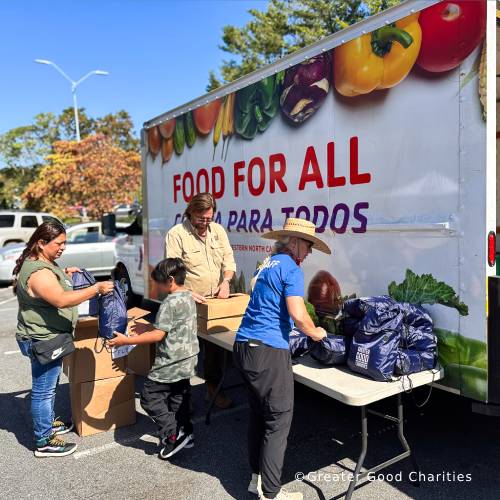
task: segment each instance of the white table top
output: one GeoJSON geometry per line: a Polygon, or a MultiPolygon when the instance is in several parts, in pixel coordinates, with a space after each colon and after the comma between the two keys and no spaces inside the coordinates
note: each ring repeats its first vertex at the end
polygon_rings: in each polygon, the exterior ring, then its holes
{"type": "MultiPolygon", "coordinates": [[[[443,377],[444,373],[442,368],[415,373],[390,382],[378,382],[353,372],[346,366],[329,367],[322,365],[307,355],[297,359],[293,367],[294,377],[296,381],[344,403],[353,406],[363,406],[414,388],[437,381],[443,377]]],[[[223,332],[214,334],[199,334],[199,337],[207,340],[227,350],[232,351],[236,332],[223,332]]]]}

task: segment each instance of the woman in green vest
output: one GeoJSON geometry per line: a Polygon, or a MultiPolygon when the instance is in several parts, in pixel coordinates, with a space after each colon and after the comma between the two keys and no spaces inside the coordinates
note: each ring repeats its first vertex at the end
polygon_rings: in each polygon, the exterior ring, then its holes
{"type": "Polygon", "coordinates": [[[32,346],[38,342],[53,339],[61,334],[73,333],[78,316],[77,305],[99,294],[106,294],[113,290],[113,282],[100,282],[82,290],[72,290],[71,275],[79,268],[69,268],[62,270],[54,261],[64,253],[66,242],[66,232],[64,226],[58,221],[54,219],[41,224],[34,232],[16,263],[13,273],[16,279],[14,289],[18,299],[19,306],[16,338],[22,353],[31,360],[32,385],[31,409],[35,439],[35,457],[66,456],[76,451],[77,444],[67,443],[57,436],[71,431],[72,425],[55,419],[54,410],[55,395],[62,364],[62,357],[44,364],[40,363],[33,354],[32,346]]]}

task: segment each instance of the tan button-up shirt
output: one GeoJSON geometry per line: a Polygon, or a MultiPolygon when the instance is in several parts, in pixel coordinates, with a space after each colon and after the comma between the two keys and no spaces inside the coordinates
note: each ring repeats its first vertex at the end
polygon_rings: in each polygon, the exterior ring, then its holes
{"type": "Polygon", "coordinates": [[[209,224],[205,239],[200,238],[189,220],[185,219],[183,223],[176,225],[167,232],[166,239],[166,257],[170,258],[181,257],[187,268],[185,287],[206,297],[214,294],[221,281],[221,275],[226,271],[236,271],[236,264],[234,258],[233,251],[226,233],[222,226],[214,222],[209,224]]]}

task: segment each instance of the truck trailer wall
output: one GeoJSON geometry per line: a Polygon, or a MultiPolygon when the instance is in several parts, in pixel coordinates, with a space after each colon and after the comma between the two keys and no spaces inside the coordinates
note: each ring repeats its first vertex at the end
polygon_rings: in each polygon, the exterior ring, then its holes
{"type": "MultiPolygon", "coordinates": [[[[447,367],[445,384],[465,395],[486,401],[486,275],[495,271],[487,267],[486,236],[490,228],[486,222],[486,125],[478,87],[478,70],[482,47],[482,38],[457,68],[434,73],[402,60],[410,51],[393,41],[393,57],[400,62],[392,88],[376,89],[357,95],[343,95],[363,86],[363,79],[377,80],[376,60],[356,56],[356,44],[371,43],[370,32],[348,43],[318,54],[315,85],[289,89],[305,98],[289,99],[286,88],[304,76],[300,64],[247,86],[220,100],[221,111],[229,111],[233,124],[224,123],[224,134],[214,147],[215,122],[208,105],[194,116],[192,110],[146,130],[144,153],[147,206],[147,261],[150,269],[164,256],[166,231],[181,221],[187,201],[198,192],[211,191],[217,199],[216,221],[225,226],[235,253],[239,288],[247,288],[256,267],[272,250],[271,243],[260,236],[265,232],[281,227],[286,217],[302,217],[312,220],[332,250],[331,257],[315,251],[303,264],[307,284],[324,270],[338,282],[342,296],[353,294],[360,296],[387,294],[390,282],[403,282],[407,268],[418,274],[429,274],[451,286],[468,307],[468,315],[460,316],[456,309],[439,305],[426,306],[435,322],[441,362],[447,367]],[[310,100],[320,106],[305,118],[297,110],[310,108],[310,100]],[[285,113],[297,117],[295,123],[285,113]]],[[[413,33],[413,47],[418,55],[420,41],[419,12],[395,24],[413,33]]],[[[149,287],[150,298],[157,298],[149,287]]]]}

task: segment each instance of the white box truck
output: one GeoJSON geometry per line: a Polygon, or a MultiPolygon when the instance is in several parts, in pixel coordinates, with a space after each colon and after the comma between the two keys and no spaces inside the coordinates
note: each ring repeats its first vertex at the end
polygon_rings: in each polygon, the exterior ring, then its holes
{"type": "Polygon", "coordinates": [[[239,288],[246,288],[255,270],[272,248],[262,233],[281,227],[286,217],[310,218],[333,250],[331,257],[315,252],[303,265],[309,301],[326,307],[343,295],[369,296],[387,294],[390,282],[410,284],[421,298],[426,285],[432,289],[427,307],[433,319],[439,342],[439,360],[445,367],[446,377],[440,386],[482,403],[500,403],[500,289],[495,267],[497,178],[496,143],[496,3],[481,1],[409,1],[347,28],[236,81],[145,122],[142,135],[144,249],[141,236],[128,237],[128,265],[117,247],[118,270],[128,278],[131,291],[151,299],[158,299],[148,277],[152,268],[165,254],[165,233],[182,219],[185,206],[195,193],[210,191],[218,202],[215,220],[225,226],[236,256],[239,288]]]}

